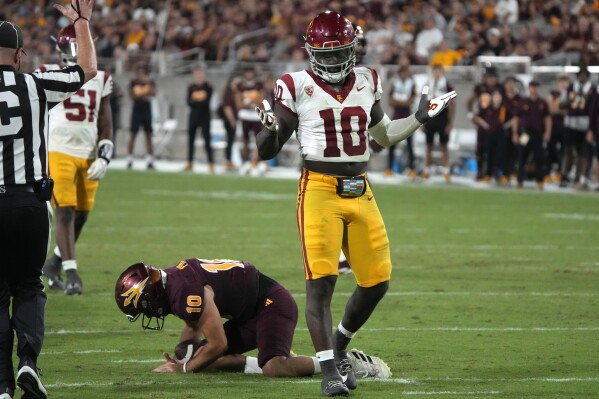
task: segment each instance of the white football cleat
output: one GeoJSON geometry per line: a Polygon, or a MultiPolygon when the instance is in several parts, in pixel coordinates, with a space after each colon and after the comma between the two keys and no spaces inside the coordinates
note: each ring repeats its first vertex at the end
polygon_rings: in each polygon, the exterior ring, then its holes
{"type": "Polygon", "coordinates": [[[379,357],[367,355],[363,352],[354,348],[347,352],[347,356],[352,364],[353,371],[356,377],[363,378],[388,379],[392,374],[387,364],[381,359],[379,357]]]}

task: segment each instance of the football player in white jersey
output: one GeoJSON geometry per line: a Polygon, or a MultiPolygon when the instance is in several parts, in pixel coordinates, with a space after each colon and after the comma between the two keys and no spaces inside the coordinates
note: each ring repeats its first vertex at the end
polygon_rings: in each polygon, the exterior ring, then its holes
{"type": "MultiPolygon", "coordinates": [[[[112,92],[112,77],[108,72],[98,71],[96,77],[89,81],[71,98],[53,108],[49,115],[49,172],[55,183],[53,202],[56,212],[56,246],[53,256],[46,261],[42,272],[47,277],[50,289],[63,290],[67,295],[82,294],[82,282],[77,270],[77,262],[75,256],[75,242],[78,238],[93,206],[99,181],[105,174],[113,152],[112,131],[112,117],[110,103],[110,96],[112,92]],[[66,285],[62,279],[61,270],[66,271],[66,285]]],[[[77,48],[75,31],[72,24],[62,28],[56,39],[56,45],[63,65],[70,65],[77,62],[77,48]]],[[[54,64],[40,66],[41,70],[58,69],[62,67],[54,64]]]]}
{"type": "Polygon", "coordinates": [[[387,290],[391,272],[389,244],[385,227],[366,176],[367,163],[369,158],[368,140],[370,135],[382,146],[387,147],[408,138],[426,122],[440,113],[457,94],[453,92],[428,101],[428,88],[424,88],[417,112],[403,119],[392,120],[385,114],[381,105],[382,86],[376,70],[364,67],[355,67],[356,34],[350,21],[336,12],[326,11],[312,20],[306,31],[306,49],[309,54],[311,69],[284,75],[276,82],[274,112],[267,102],[256,110],[264,127],[257,137],[258,152],[264,160],[275,156],[295,130],[298,139],[303,162],[297,201],[297,215],[306,281],[306,320],[323,374],[321,389],[325,396],[345,396],[358,385],[347,355],[347,346],[350,340],[365,323],[387,290]],[[358,284],[346,306],[344,315],[333,336],[330,305],[338,273],[338,257],[341,248],[345,252],[358,284]]]}

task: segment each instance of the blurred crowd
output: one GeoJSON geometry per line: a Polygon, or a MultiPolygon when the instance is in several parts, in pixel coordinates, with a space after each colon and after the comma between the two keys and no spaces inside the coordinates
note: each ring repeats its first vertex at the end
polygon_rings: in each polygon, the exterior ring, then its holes
{"type": "MultiPolygon", "coordinates": [[[[302,34],[310,20],[323,9],[337,10],[365,29],[370,48],[365,62],[371,64],[396,64],[399,57],[407,57],[413,65],[439,64],[446,65],[471,65],[478,55],[528,55],[540,63],[563,62],[562,54],[581,54],[586,65],[599,64],[599,0],[381,0],[310,1],[286,0],[271,2],[252,0],[133,0],[125,2],[114,0],[96,0],[96,11],[92,27],[97,38],[96,46],[100,57],[125,59],[135,53],[162,50],[171,53],[191,51],[190,57],[196,56],[207,61],[224,61],[233,57],[246,61],[290,61],[294,56],[294,50],[303,46],[302,34]]],[[[0,18],[16,22],[23,27],[30,57],[42,63],[54,56],[52,36],[67,23],[50,5],[55,2],[69,3],[69,0],[4,0],[0,18]]]]}

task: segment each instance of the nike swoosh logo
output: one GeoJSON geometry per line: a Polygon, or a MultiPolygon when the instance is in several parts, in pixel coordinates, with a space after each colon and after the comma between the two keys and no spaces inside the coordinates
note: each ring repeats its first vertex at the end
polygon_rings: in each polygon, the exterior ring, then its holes
{"type": "Polygon", "coordinates": [[[357,90],[358,92],[365,88],[365,86],[364,86],[357,88],[357,90]]]}
{"type": "Polygon", "coordinates": [[[367,198],[369,199],[367,200],[371,201],[373,198],[373,196],[371,196],[367,198]]]}

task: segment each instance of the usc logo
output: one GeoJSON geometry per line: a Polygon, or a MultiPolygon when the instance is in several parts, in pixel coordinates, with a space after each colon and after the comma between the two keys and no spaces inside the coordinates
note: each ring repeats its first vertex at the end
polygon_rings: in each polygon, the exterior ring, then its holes
{"type": "Polygon", "coordinates": [[[436,103],[429,103],[428,110],[431,111],[435,110],[438,106],[438,104],[436,103]]]}

